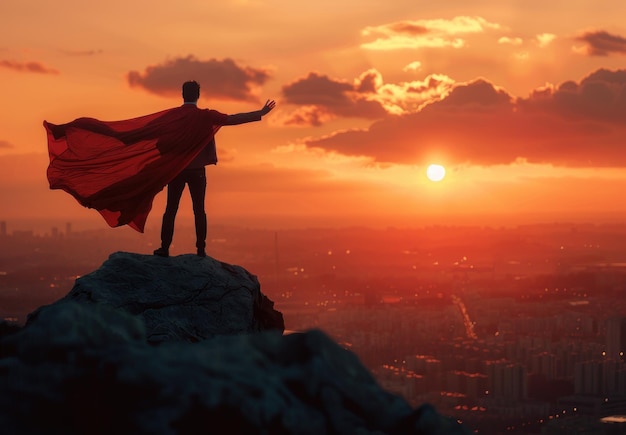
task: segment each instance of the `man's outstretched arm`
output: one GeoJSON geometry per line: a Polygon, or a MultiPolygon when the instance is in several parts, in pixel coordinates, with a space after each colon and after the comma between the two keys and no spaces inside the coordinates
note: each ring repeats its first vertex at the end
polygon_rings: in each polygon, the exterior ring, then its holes
{"type": "Polygon", "coordinates": [[[270,112],[275,106],[275,100],[267,100],[264,106],[259,110],[251,112],[228,115],[227,122],[223,125],[236,125],[250,122],[259,121],[261,120],[263,116],[270,112]]]}

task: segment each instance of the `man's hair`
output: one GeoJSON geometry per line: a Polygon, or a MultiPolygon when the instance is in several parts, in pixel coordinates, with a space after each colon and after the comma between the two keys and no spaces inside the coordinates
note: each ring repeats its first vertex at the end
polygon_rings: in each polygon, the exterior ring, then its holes
{"type": "Polygon", "coordinates": [[[186,81],[182,86],[182,96],[185,102],[194,102],[199,99],[200,91],[200,85],[195,81],[186,81]]]}

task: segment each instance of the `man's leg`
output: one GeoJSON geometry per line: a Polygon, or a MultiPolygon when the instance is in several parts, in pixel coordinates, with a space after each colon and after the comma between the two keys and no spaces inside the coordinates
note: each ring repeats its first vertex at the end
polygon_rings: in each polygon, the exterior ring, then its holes
{"type": "Polygon", "coordinates": [[[183,174],[179,174],[176,178],[169,183],[167,189],[167,200],[165,212],[163,216],[161,234],[161,247],[153,252],[155,253],[153,254],[166,257],[169,256],[169,250],[173,237],[175,219],[181,197],[185,184],[185,179],[183,174]]]}
{"type": "Polygon", "coordinates": [[[206,178],[204,167],[193,171],[195,172],[187,179],[192,200],[195,223],[197,255],[202,257],[206,256],[205,248],[206,244],[207,228],[207,220],[205,210],[206,178]]]}

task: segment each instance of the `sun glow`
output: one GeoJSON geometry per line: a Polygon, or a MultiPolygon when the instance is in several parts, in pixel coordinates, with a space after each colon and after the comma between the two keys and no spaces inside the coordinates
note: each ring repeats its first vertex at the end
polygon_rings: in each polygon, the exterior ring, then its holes
{"type": "Polygon", "coordinates": [[[429,165],[426,171],[426,175],[428,179],[434,182],[438,182],[442,180],[446,176],[446,172],[445,168],[441,165],[437,164],[432,164],[430,165],[429,165]]]}

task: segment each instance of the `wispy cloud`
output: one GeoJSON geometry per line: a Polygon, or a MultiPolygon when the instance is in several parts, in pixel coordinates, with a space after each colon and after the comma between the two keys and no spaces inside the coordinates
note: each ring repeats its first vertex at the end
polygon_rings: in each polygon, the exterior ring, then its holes
{"type": "Polygon", "coordinates": [[[200,83],[202,95],[215,99],[258,102],[258,89],[270,79],[271,73],[268,69],[243,66],[228,58],[222,60],[214,59],[202,60],[190,55],[166,61],[160,64],[148,66],[143,72],[131,71],[127,74],[127,80],[131,87],[139,87],[158,95],[167,96],[180,95],[181,84],[188,80],[195,80],[200,83]]]}
{"type": "Polygon", "coordinates": [[[78,56],[76,57],[85,56],[93,56],[102,54],[105,52],[101,49],[83,50],[68,50],[64,49],[59,51],[63,52],[61,53],[71,56],[78,56]]]}
{"type": "Polygon", "coordinates": [[[605,31],[595,31],[591,32],[587,32],[576,38],[576,40],[583,42],[585,44],[583,50],[579,50],[591,56],[608,56],[612,54],[626,54],[626,38],[619,35],[611,34],[605,31]]]}
{"type": "Polygon", "coordinates": [[[499,24],[489,22],[481,17],[458,16],[452,19],[408,20],[367,27],[361,32],[364,37],[374,36],[378,38],[373,41],[364,43],[360,46],[365,49],[376,50],[413,49],[424,47],[447,47],[460,48],[465,45],[465,40],[460,35],[484,32],[489,29],[500,29],[499,24]]]}
{"type": "Polygon", "coordinates": [[[21,62],[10,60],[3,59],[5,60],[0,60],[0,67],[6,68],[12,70],[19,72],[29,73],[50,74],[59,74],[58,70],[51,68],[39,62],[34,61],[26,62],[21,62]]]}

